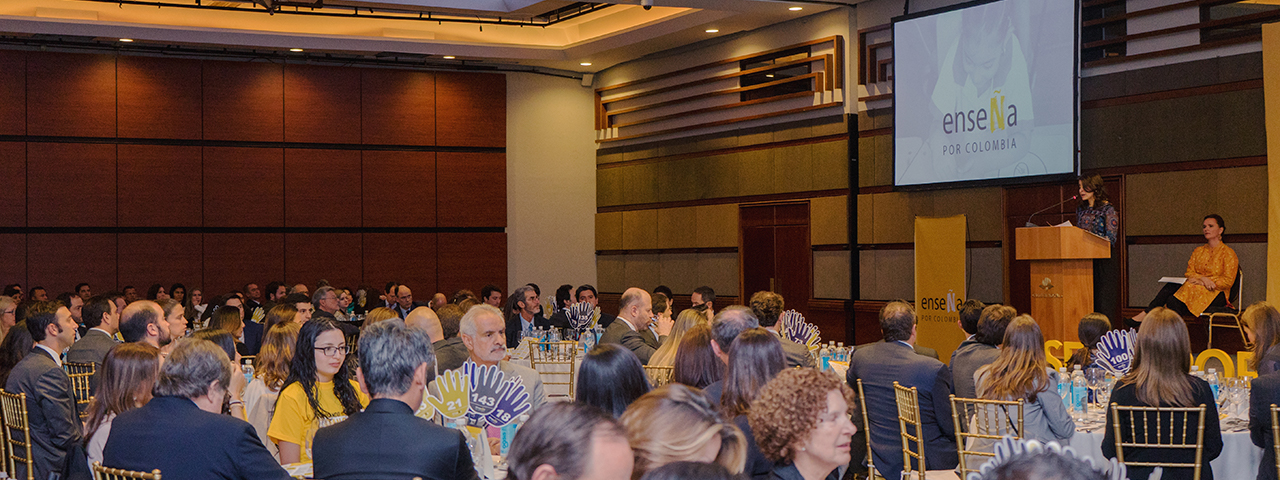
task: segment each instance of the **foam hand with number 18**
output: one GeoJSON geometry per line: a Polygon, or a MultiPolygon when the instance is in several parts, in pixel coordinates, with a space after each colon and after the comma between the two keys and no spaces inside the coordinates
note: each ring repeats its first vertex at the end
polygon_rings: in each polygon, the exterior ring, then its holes
{"type": "Polygon", "coordinates": [[[470,387],[470,380],[462,373],[457,370],[451,370],[445,372],[434,381],[440,394],[439,398],[430,395],[426,396],[427,402],[445,417],[455,419],[462,418],[469,409],[470,387]]]}
{"type": "Polygon", "coordinates": [[[515,377],[508,381],[504,389],[504,393],[495,406],[494,410],[485,416],[489,424],[493,426],[502,426],[508,424],[520,415],[531,409],[530,396],[527,392],[520,377],[515,377]]]}
{"type": "Polygon", "coordinates": [[[506,386],[504,382],[505,375],[497,366],[479,365],[467,360],[463,365],[462,370],[470,377],[470,412],[479,415],[485,415],[491,412],[504,392],[506,386]]]}

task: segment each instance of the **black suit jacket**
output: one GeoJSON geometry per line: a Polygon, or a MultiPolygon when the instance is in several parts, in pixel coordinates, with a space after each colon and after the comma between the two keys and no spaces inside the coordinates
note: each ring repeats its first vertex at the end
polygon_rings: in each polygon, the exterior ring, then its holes
{"type": "MultiPolygon", "coordinates": [[[[521,332],[523,329],[523,324],[521,316],[517,313],[513,313],[506,321],[505,329],[508,348],[514,348],[519,345],[521,338],[521,332]]],[[[534,315],[532,322],[533,327],[540,328],[547,328],[551,326],[551,321],[544,317],[541,312],[534,315]]]]}
{"type": "MultiPolygon", "coordinates": [[[[83,449],[75,448],[83,442],[81,427],[69,377],[48,352],[37,346],[12,369],[4,390],[12,394],[25,393],[32,445],[32,453],[36,479],[48,479],[50,473],[61,473],[68,462],[84,462],[83,449]]],[[[18,463],[18,478],[26,478],[25,464],[18,463]]]]}
{"type": "Polygon", "coordinates": [[[139,471],[160,469],[164,478],[195,480],[290,480],[289,476],[261,442],[253,427],[249,423],[227,415],[220,415],[202,411],[188,398],[162,396],[154,398],[142,407],[122,413],[113,420],[110,435],[104,449],[103,466],[139,471]]]}
{"type": "Polygon", "coordinates": [[[614,343],[619,344],[635,353],[640,360],[642,364],[646,364],[652,356],[656,349],[648,344],[640,333],[631,329],[628,325],[626,321],[614,321],[606,328],[599,341],[600,344],[609,343],[614,343]]]}
{"type": "Polygon", "coordinates": [[[907,345],[899,342],[872,343],[856,350],[851,358],[847,376],[848,383],[855,388],[857,379],[862,379],[866,398],[875,467],[884,478],[898,478],[903,467],[902,445],[893,382],[905,387],[917,387],[928,470],[940,470],[956,468],[958,461],[954,428],[948,394],[952,391],[950,370],[939,361],[917,353],[907,345]]]}
{"type": "Polygon", "coordinates": [[[432,344],[437,360],[437,371],[442,372],[459,368],[468,359],[470,354],[460,337],[456,336],[450,338],[438,341],[432,344]]]}
{"type": "Polygon", "coordinates": [[[1270,404],[1280,405],[1280,373],[1273,373],[1260,376],[1252,380],[1250,392],[1249,426],[1252,442],[1263,449],[1262,459],[1256,478],[1260,480],[1277,480],[1277,474],[1275,453],[1270,411],[1270,404]]]}
{"type": "MultiPolygon", "coordinates": [[[[1203,448],[1201,455],[1202,466],[1199,479],[1213,480],[1214,476],[1211,461],[1219,456],[1224,448],[1216,402],[1209,384],[1204,380],[1186,375],[1186,379],[1192,384],[1192,406],[1205,405],[1203,448]]],[[[1149,448],[1126,448],[1125,459],[1130,462],[1151,462],[1192,463],[1195,458],[1195,450],[1176,450],[1149,448]]],[[[1160,415],[1159,437],[1167,442],[1171,437],[1195,442],[1194,429],[1184,432],[1183,424],[1196,425],[1197,421],[1195,414],[1186,419],[1181,413],[1170,416],[1160,415]]],[[[1150,406],[1137,399],[1136,383],[1120,385],[1118,381],[1110,401],[1121,406],[1150,406]]],[[[1104,438],[1100,447],[1105,458],[1116,458],[1114,418],[1108,409],[1104,438]]],[[[1164,468],[1161,480],[1191,480],[1195,471],[1191,468],[1164,468]]],[[[1121,434],[1125,441],[1133,441],[1129,431],[1143,432],[1143,414],[1138,414],[1133,417],[1137,426],[1131,426],[1128,421],[1119,421],[1121,434]]],[[[1130,479],[1148,478],[1153,471],[1152,467],[1131,466],[1127,467],[1130,479]]],[[[1147,442],[1155,444],[1157,428],[1147,430],[1147,442]]],[[[1269,464],[1262,463],[1275,474],[1275,461],[1269,464]]],[[[1267,457],[1264,451],[1264,462],[1267,457]]]]}
{"type": "Polygon", "coordinates": [[[100,330],[90,330],[68,350],[66,356],[67,362],[78,363],[93,363],[95,367],[95,373],[90,379],[90,395],[96,395],[96,390],[103,366],[103,362],[106,356],[118,343],[113,337],[100,330]]]}
{"type": "Polygon", "coordinates": [[[265,325],[249,320],[244,321],[245,326],[243,334],[244,338],[244,352],[241,352],[242,355],[257,355],[260,351],[265,334],[265,325]]]}
{"type": "Polygon", "coordinates": [[[428,480],[471,480],[478,478],[465,438],[460,431],[440,426],[413,415],[413,409],[400,400],[374,399],[364,411],[351,415],[344,421],[317,431],[313,443],[314,477],[329,480],[400,480],[418,477],[428,480]]]}

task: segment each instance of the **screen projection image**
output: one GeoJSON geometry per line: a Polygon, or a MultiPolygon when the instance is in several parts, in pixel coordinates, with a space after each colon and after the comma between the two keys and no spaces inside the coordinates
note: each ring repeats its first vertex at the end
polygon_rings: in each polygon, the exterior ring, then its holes
{"type": "Polygon", "coordinates": [[[894,25],[894,154],[895,186],[910,186],[1074,173],[1076,168],[1076,29],[1075,0],[1002,0],[898,21],[894,25]]]}

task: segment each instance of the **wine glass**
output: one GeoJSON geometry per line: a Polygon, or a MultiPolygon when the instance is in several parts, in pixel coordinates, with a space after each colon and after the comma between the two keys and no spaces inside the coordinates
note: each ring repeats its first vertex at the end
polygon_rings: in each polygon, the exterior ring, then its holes
{"type": "Polygon", "coordinates": [[[1097,392],[1102,385],[1104,378],[1104,372],[1102,368],[1091,367],[1085,371],[1087,386],[1089,390],[1089,396],[1097,406],[1099,400],[1097,392]]]}

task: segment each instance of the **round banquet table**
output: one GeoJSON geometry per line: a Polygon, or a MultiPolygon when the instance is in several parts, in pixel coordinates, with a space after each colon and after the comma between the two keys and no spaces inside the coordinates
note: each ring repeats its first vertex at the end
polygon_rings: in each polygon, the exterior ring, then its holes
{"type": "MultiPolygon", "coordinates": [[[[1216,479],[1255,479],[1262,456],[1262,449],[1252,443],[1246,422],[1237,420],[1233,421],[1223,420],[1222,425],[1223,450],[1219,456],[1210,462],[1216,479]]],[[[1073,448],[1080,455],[1094,459],[1095,465],[1103,465],[1109,462],[1100,448],[1105,434],[1104,426],[1099,419],[1100,415],[1090,415],[1092,421],[1086,423],[1065,443],[1073,448]]]]}

